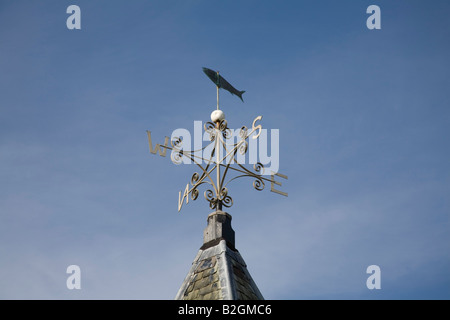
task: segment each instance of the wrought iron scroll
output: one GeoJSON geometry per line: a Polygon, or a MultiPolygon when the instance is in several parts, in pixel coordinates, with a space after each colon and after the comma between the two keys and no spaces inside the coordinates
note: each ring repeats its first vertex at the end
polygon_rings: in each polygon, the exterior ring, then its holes
{"type": "Polygon", "coordinates": [[[189,199],[195,201],[199,195],[199,187],[204,184],[210,185],[204,192],[204,197],[209,203],[209,208],[222,211],[222,207],[230,207],[234,204],[227,187],[230,182],[240,178],[245,177],[253,179],[253,187],[258,191],[264,190],[266,182],[273,183],[273,177],[271,179],[264,176],[264,165],[259,162],[253,165],[253,169],[249,169],[239,162],[236,156],[239,151],[239,155],[245,155],[248,150],[248,138],[257,139],[261,133],[262,125],[256,125],[256,122],[261,120],[263,116],[259,116],[254,119],[251,130],[244,126],[239,130],[239,141],[232,144],[227,144],[227,139],[231,138],[232,134],[231,130],[228,128],[226,120],[222,120],[216,123],[208,122],[204,123],[204,131],[208,133],[210,142],[206,146],[199,150],[188,151],[183,149],[183,141],[179,138],[174,138],[171,142],[171,147],[167,146],[160,146],[164,148],[171,150],[171,160],[176,164],[180,164],[183,160],[183,156],[189,159],[200,168],[199,172],[194,172],[183,193],[179,191],[178,211],[180,211],[184,202],[188,203],[189,199]],[[203,157],[203,151],[212,145],[212,150],[209,158],[203,157]],[[225,179],[232,172],[236,174],[228,180],[225,179]],[[223,150],[224,155],[221,155],[219,150],[223,150]],[[212,171],[217,171],[214,175],[212,171]],[[202,156],[198,156],[200,152],[202,156]]]}

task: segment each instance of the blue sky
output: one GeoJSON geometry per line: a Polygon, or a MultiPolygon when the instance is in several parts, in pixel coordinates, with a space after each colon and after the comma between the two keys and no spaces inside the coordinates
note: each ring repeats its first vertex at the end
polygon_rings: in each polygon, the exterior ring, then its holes
{"type": "Polygon", "coordinates": [[[151,129],[153,139],[160,142],[176,128],[193,129],[194,120],[207,121],[215,106],[215,88],[200,69],[204,66],[217,70],[240,90],[245,90],[244,103],[224,91],[220,102],[231,128],[250,126],[255,116],[262,115],[263,128],[280,130],[280,172],[289,176],[281,189],[289,194],[288,199],[266,190],[257,192],[243,179],[229,188],[235,205],[227,210],[233,217],[236,244],[265,299],[450,299],[449,151],[450,99],[450,28],[448,24],[449,1],[193,1],[39,1],[1,0],[0,11],[0,299],[173,299],[202,243],[202,235],[210,209],[201,197],[177,212],[178,191],[183,189],[195,170],[192,166],[175,166],[169,159],[149,154],[146,131],[151,129]],[[81,30],[66,29],[66,8],[73,3],[81,7],[81,30]],[[373,3],[381,7],[381,30],[366,29],[366,8],[373,3]],[[81,266],[81,290],[66,289],[66,267],[73,264],[81,266]],[[366,267],[375,264],[381,267],[381,290],[366,289],[366,267]]]}

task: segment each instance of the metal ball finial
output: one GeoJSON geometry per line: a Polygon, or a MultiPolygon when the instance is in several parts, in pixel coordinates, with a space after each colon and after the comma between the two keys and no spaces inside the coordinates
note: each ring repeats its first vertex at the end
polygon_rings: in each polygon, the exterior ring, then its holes
{"type": "Polygon", "coordinates": [[[223,111],[219,110],[214,110],[211,114],[211,120],[214,124],[215,123],[219,122],[225,119],[225,115],[223,111]]]}

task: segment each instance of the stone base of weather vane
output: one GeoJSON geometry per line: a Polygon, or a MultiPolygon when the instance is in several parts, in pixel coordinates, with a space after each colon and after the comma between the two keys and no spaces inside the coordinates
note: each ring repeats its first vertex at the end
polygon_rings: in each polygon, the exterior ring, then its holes
{"type": "Polygon", "coordinates": [[[232,228],[231,223],[232,217],[228,213],[221,211],[215,211],[208,215],[207,222],[207,226],[204,230],[204,237],[203,246],[200,248],[203,250],[215,245],[222,240],[226,240],[227,245],[232,249],[235,249],[235,232],[232,228]]]}

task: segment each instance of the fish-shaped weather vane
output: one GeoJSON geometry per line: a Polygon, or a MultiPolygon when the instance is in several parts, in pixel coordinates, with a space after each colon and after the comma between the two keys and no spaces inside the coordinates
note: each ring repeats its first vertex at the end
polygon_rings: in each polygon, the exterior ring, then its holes
{"type": "Polygon", "coordinates": [[[203,67],[203,71],[211,80],[216,85],[218,89],[221,88],[226,90],[230,92],[231,94],[236,95],[240,98],[242,102],[244,102],[242,96],[242,94],[246,92],[244,91],[240,91],[236,89],[227,81],[220,75],[218,71],[217,72],[208,68],[203,67]]]}
{"type": "MultiPolygon", "coordinates": [[[[210,209],[221,211],[223,206],[230,207],[233,203],[233,199],[228,194],[228,184],[236,179],[245,177],[254,179],[253,188],[259,191],[264,189],[266,184],[270,184],[271,191],[287,197],[288,193],[278,190],[275,186],[282,186],[281,182],[275,180],[275,176],[288,179],[286,175],[276,172],[264,173],[264,165],[260,162],[253,163],[253,168],[244,165],[247,158],[245,155],[250,148],[258,146],[249,142],[250,139],[254,140],[258,139],[263,129],[261,125],[255,123],[261,120],[263,116],[257,116],[253,121],[251,129],[243,125],[237,135],[228,127],[224,112],[219,109],[219,89],[222,88],[237,96],[242,100],[242,95],[245,91],[237,90],[215,71],[207,68],[203,68],[204,73],[215,83],[217,92],[217,109],[211,113],[211,122],[207,122],[203,125],[205,133],[209,134],[209,145],[196,150],[189,150],[190,143],[187,148],[182,145],[183,139],[176,137],[165,137],[164,145],[156,143],[154,147],[151,138],[151,132],[147,131],[150,153],[165,157],[167,150],[171,150],[170,159],[176,164],[184,163],[184,159],[188,159],[188,163],[194,163],[202,170],[193,174],[185,189],[178,194],[178,212],[184,203],[188,203],[189,199],[196,200],[199,195],[198,187],[205,184],[211,185],[204,193],[204,197],[209,203],[210,209]],[[230,140],[235,138],[239,141],[230,140]],[[227,173],[229,177],[226,181],[227,173]]],[[[252,157],[248,156],[250,162],[252,157]]]]}

